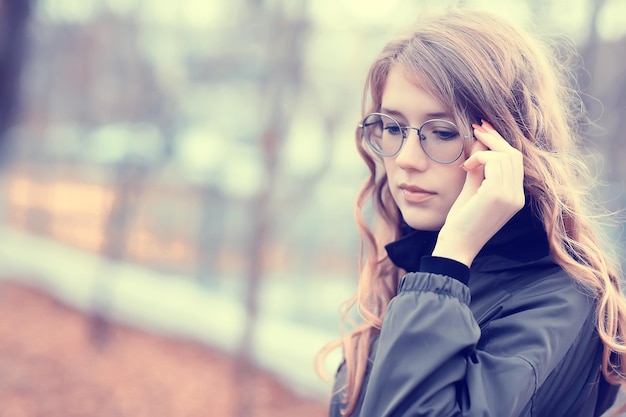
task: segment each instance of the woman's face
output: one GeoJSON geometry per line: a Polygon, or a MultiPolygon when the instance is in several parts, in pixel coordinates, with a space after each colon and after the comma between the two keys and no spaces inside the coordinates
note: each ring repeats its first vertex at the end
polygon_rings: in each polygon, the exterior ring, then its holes
{"type": "MultiPolygon", "coordinates": [[[[382,158],[388,179],[388,184],[394,200],[400,210],[405,221],[412,227],[419,230],[439,230],[443,225],[450,209],[459,194],[465,182],[466,172],[460,167],[466,158],[463,154],[455,163],[443,164],[434,161],[425,154],[420,144],[415,130],[407,130],[408,136],[401,150],[395,156],[382,158]]],[[[394,117],[403,126],[419,127],[427,120],[437,118],[455,122],[450,112],[436,99],[415,83],[407,80],[401,67],[396,65],[389,73],[384,86],[380,112],[394,117]]]]}

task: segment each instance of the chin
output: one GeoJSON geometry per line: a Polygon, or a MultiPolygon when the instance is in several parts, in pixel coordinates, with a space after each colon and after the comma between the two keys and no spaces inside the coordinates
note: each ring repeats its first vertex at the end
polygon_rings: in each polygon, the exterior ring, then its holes
{"type": "Polygon", "coordinates": [[[442,210],[442,204],[435,204],[439,201],[430,201],[425,204],[409,204],[401,198],[397,198],[396,202],[401,213],[403,219],[412,229],[427,231],[439,231],[444,225],[449,208],[444,206],[442,210]]]}
{"type": "Polygon", "coordinates": [[[428,219],[423,216],[403,216],[404,221],[412,228],[417,230],[428,231],[439,231],[442,227],[444,222],[440,219],[428,219]]]}

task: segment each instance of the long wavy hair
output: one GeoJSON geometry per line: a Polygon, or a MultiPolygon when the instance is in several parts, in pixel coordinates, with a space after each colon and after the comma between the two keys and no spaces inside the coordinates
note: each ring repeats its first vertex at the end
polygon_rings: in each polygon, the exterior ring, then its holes
{"type": "MultiPolygon", "coordinates": [[[[624,385],[626,372],[626,302],[621,293],[617,257],[610,252],[598,223],[598,210],[589,197],[596,181],[585,164],[581,151],[580,131],[587,119],[572,73],[573,65],[565,56],[574,57],[572,45],[544,41],[500,18],[487,13],[467,10],[454,10],[420,21],[417,29],[388,43],[370,68],[364,90],[362,115],[380,110],[382,93],[391,67],[399,66],[452,112],[459,126],[470,134],[471,123],[486,119],[514,147],[524,154],[525,189],[534,203],[533,208],[546,229],[551,255],[558,264],[597,298],[597,330],[604,344],[602,369],[606,379],[612,383],[624,385]]],[[[356,134],[357,149],[369,169],[369,175],[355,202],[355,215],[361,238],[358,291],[344,306],[343,321],[348,321],[354,306],[362,319],[339,339],[321,349],[316,359],[318,371],[322,374],[324,359],[336,348],[342,348],[347,374],[346,386],[342,387],[345,404],[344,415],[353,413],[362,386],[372,338],[379,330],[389,301],[395,296],[398,281],[403,272],[392,264],[384,249],[384,245],[400,237],[401,215],[391,196],[386,175],[379,159],[370,154],[358,128],[356,134]],[[375,217],[367,222],[364,210],[375,217]]]]}

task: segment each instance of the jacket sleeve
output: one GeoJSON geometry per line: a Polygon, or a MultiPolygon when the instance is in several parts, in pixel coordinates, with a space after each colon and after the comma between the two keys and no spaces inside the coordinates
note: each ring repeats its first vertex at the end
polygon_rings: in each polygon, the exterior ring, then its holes
{"type": "Polygon", "coordinates": [[[592,301],[580,293],[580,298],[571,302],[571,292],[559,291],[549,286],[515,292],[515,308],[504,309],[501,315],[489,324],[489,337],[484,337],[469,307],[470,290],[463,282],[441,274],[418,272],[407,274],[400,282],[398,295],[390,302],[382,326],[375,358],[364,394],[360,417],[405,416],[519,416],[531,407],[533,394],[565,355],[590,311],[592,301]]]}

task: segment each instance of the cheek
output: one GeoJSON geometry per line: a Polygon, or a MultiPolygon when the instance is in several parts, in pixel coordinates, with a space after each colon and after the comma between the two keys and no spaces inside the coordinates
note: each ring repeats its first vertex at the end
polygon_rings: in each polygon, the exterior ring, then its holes
{"type": "Polygon", "coordinates": [[[440,176],[446,185],[445,188],[446,199],[450,206],[455,202],[463,187],[465,183],[466,173],[463,169],[456,167],[449,167],[451,169],[440,176]]]}
{"type": "Polygon", "coordinates": [[[395,161],[391,158],[384,158],[382,162],[382,164],[377,166],[377,170],[382,167],[382,172],[386,175],[388,182],[390,178],[392,180],[395,176],[396,169],[395,161]]]}
{"type": "Polygon", "coordinates": [[[393,170],[394,165],[395,167],[395,161],[391,158],[382,158],[382,167],[384,171],[385,172],[386,172],[388,176],[393,170]]]}

